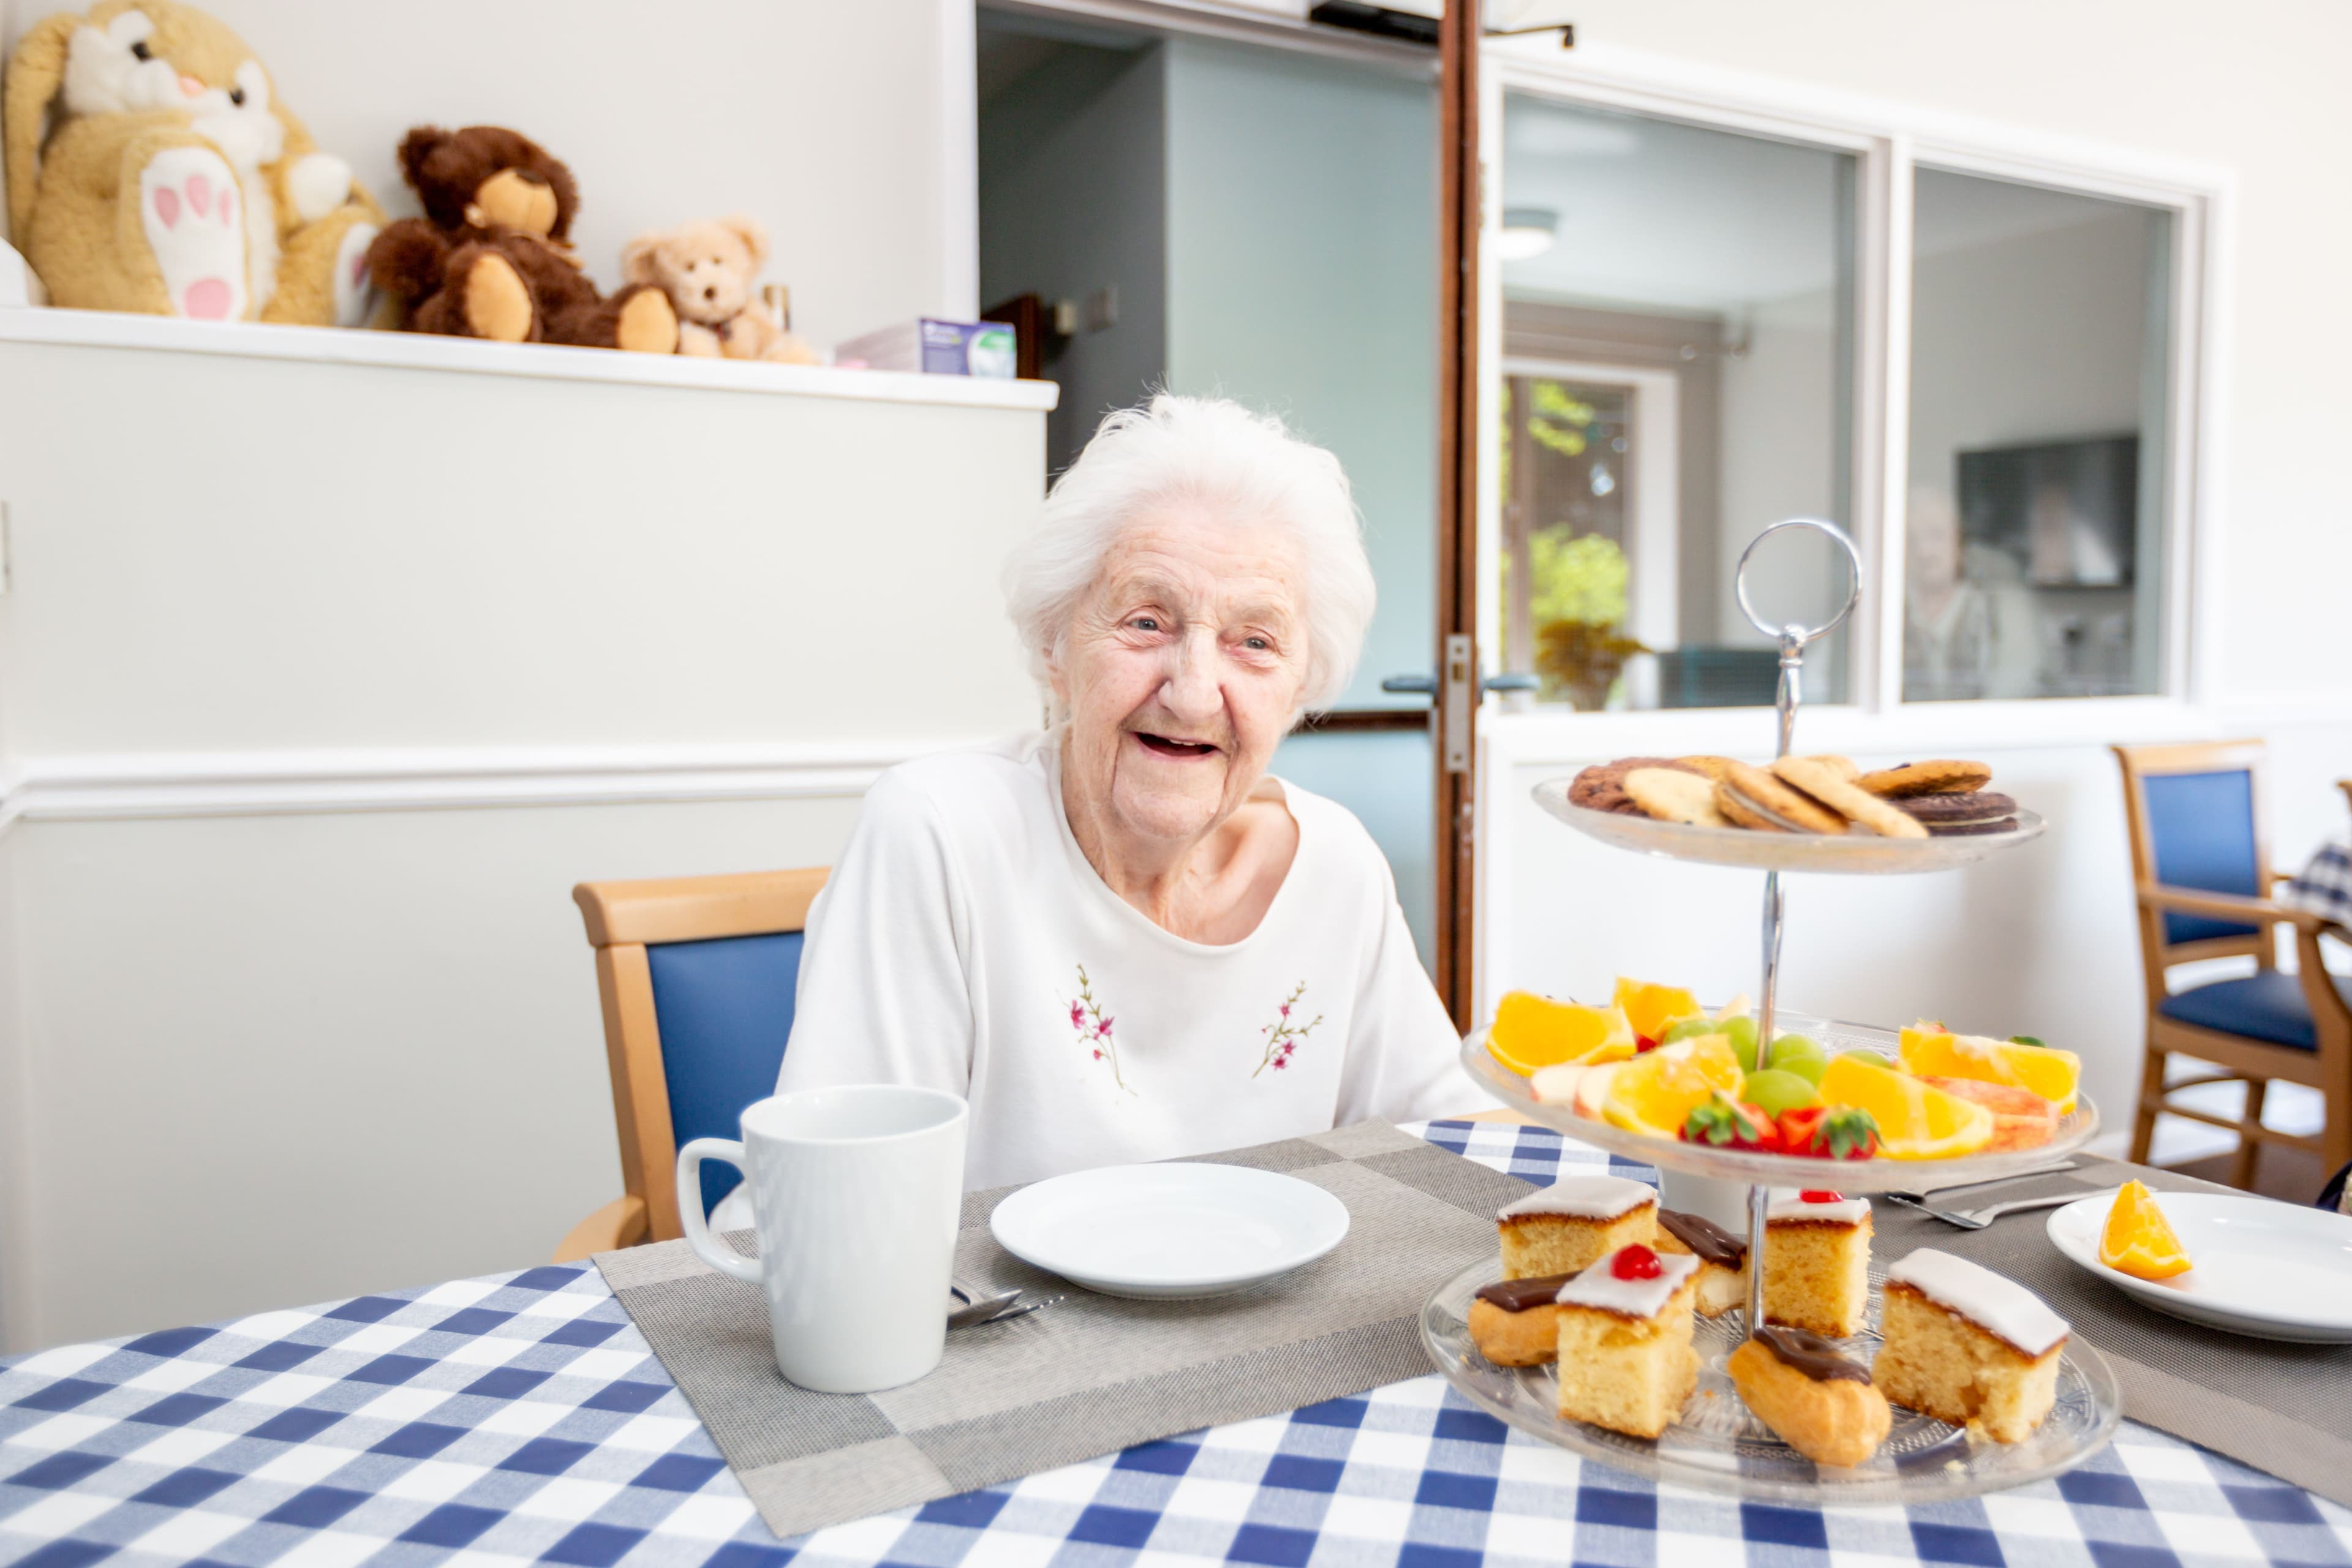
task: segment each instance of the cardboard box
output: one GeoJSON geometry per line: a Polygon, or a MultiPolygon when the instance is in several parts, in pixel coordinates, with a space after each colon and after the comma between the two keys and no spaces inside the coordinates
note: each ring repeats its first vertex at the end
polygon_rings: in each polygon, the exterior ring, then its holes
{"type": "Polygon", "coordinates": [[[1008,323],[992,321],[968,322],[925,318],[873,331],[835,345],[833,362],[839,366],[861,363],[866,368],[1010,379],[1015,375],[1016,346],[1014,329],[1008,323]]]}

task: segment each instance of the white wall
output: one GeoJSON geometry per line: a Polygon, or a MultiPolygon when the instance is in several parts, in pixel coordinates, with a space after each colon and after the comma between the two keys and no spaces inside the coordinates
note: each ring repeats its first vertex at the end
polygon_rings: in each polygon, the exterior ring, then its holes
{"type": "Polygon", "coordinates": [[[592,966],[568,889],[579,880],[828,863],[877,768],[919,751],[1034,726],[1036,700],[992,591],[975,595],[1036,516],[1049,387],[861,372],[709,363],[572,350],[36,312],[0,316],[0,494],[9,502],[13,584],[0,605],[0,1343],[16,1350],[534,1262],[619,1186],[592,966]],[[372,363],[270,357],[327,342],[372,363]]]}
{"type": "MultiPolygon", "coordinates": [[[[969,215],[969,165],[951,153],[947,116],[971,114],[968,57],[954,72],[942,68],[970,15],[965,0],[668,0],[655,8],[624,0],[421,0],[392,9],[302,0],[206,0],[206,8],[236,29],[269,70],[280,100],[304,120],[321,146],[344,157],[395,216],[416,211],[394,159],[398,141],[413,124],[503,124],[532,137],[572,167],[583,196],[573,237],[583,264],[606,288],[617,284],[619,248],[635,233],[742,209],[766,224],[775,249],[765,278],[792,286],[796,328],[824,344],[924,312],[967,316],[979,309],[969,215]],[[941,89],[961,79],[961,98],[941,89]]],[[[51,0],[12,0],[4,42],[59,6],[51,0]]]]}

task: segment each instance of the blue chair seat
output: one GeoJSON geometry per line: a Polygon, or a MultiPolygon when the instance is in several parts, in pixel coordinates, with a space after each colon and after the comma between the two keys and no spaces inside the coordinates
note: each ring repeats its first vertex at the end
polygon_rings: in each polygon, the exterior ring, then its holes
{"type": "MultiPolygon", "coordinates": [[[[2262,970],[2250,976],[2207,984],[2171,995],[2159,1005],[2160,1015],[2184,1024],[2309,1051],[2317,1049],[2315,1029],[2298,976],[2276,970],[2262,970]]],[[[2352,986],[2336,980],[2337,991],[2352,1002],[2352,986]]]]}

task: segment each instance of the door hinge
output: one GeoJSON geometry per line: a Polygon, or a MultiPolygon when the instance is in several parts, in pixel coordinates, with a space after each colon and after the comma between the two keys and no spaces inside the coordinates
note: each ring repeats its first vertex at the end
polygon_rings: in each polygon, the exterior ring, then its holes
{"type": "Polygon", "coordinates": [[[1448,773],[1466,773],[1470,771],[1474,715],[1480,698],[1475,676],[1475,666],[1473,637],[1466,634],[1451,634],[1445,637],[1441,702],[1444,768],[1448,773]]]}

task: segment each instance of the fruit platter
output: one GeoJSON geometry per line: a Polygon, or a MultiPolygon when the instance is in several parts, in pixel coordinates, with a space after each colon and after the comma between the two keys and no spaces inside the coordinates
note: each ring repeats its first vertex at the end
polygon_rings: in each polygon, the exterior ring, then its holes
{"type": "Polygon", "coordinates": [[[1561,1002],[1519,991],[1505,994],[1491,1024],[1465,1039],[1462,1058],[1474,1078],[1531,1119],[1624,1157],[1708,1178],[1786,1186],[1829,1184],[1861,1192],[1911,1191],[1995,1178],[2063,1156],[2096,1134],[2098,1111],[2080,1089],[2080,1058],[2032,1037],[1998,1039],[1958,1033],[1931,1020],[1893,1031],[1782,1013],[1759,1067],[1757,1012],[1743,998],[1708,1009],[1683,988],[1621,978],[1607,1005],[1561,1002]]]}

